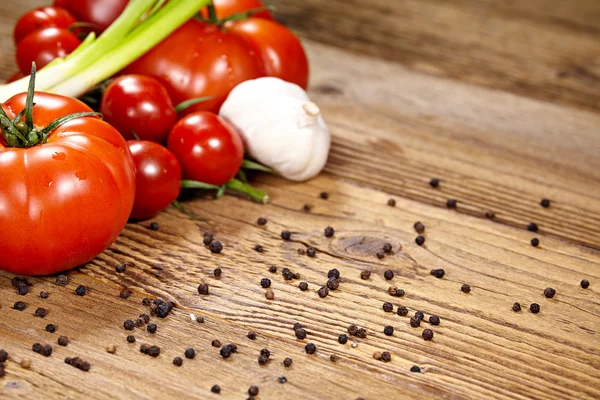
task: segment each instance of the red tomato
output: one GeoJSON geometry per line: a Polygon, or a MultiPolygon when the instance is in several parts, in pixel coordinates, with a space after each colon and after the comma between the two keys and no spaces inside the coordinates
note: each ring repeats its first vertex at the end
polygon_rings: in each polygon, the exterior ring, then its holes
{"type": "Polygon", "coordinates": [[[168,147],[178,159],[182,166],[182,174],[184,178],[220,186],[233,178],[240,169],[244,153],[243,143],[238,133],[225,121],[211,112],[195,112],[179,120],[170,132],[167,143],[168,147]]]}
{"type": "Polygon", "coordinates": [[[167,89],[174,105],[189,99],[214,95],[214,99],[191,106],[183,112],[187,114],[194,111],[207,110],[217,112],[231,90],[241,82],[263,76],[262,69],[254,52],[241,38],[220,29],[216,26],[192,19],[128,67],[124,72],[152,76],[158,79],[167,89]]]}
{"type": "Polygon", "coordinates": [[[171,204],[179,196],[181,180],[181,167],[179,161],[168,149],[154,142],[133,140],[127,142],[136,167],[136,191],[135,200],[130,218],[140,220],[152,218],[171,204]]]}
{"type": "Polygon", "coordinates": [[[129,0],[54,0],[54,6],[62,7],[70,11],[76,17],[78,21],[89,23],[98,26],[92,30],[98,34],[104,31],[110,24],[116,20],[125,8],[129,0]]]}
{"type": "Polygon", "coordinates": [[[103,95],[100,109],[105,121],[112,125],[127,139],[134,139],[133,131],[142,140],[164,143],[171,128],[177,120],[177,114],[166,89],[155,78],[139,75],[126,75],[118,78],[109,85],[103,95]]]}
{"type": "Polygon", "coordinates": [[[9,77],[6,81],[6,83],[10,83],[17,80],[22,78],[25,76],[21,71],[17,71],[9,77]]]}
{"type": "Polygon", "coordinates": [[[46,6],[34,9],[23,15],[17,22],[15,26],[13,35],[15,44],[17,44],[26,36],[30,33],[39,29],[50,27],[53,27],[67,29],[76,21],[73,15],[63,8],[57,7],[46,6]]]}
{"type": "MultiPolygon", "coordinates": [[[[125,141],[115,129],[100,119],[86,117],[72,120],[51,131],[46,143],[24,148],[9,147],[5,138],[0,139],[0,196],[0,226],[6,237],[0,243],[0,269],[17,274],[32,275],[47,275],[82,265],[104,251],[118,236],[128,220],[135,198],[135,172],[132,157],[125,141]]],[[[34,98],[33,118],[34,126],[38,131],[60,117],[77,112],[93,111],[77,99],[45,93],[36,92],[34,98]]],[[[10,119],[25,108],[26,97],[24,93],[11,98],[2,106],[10,119]]]]}
{"type": "Polygon", "coordinates": [[[256,52],[261,58],[265,74],[272,77],[276,77],[296,84],[305,89],[308,87],[309,66],[307,56],[299,39],[287,28],[277,22],[254,18],[233,22],[226,26],[232,33],[244,39],[256,52]]]}
{"type": "MultiPolygon", "coordinates": [[[[217,18],[222,19],[232,15],[256,9],[263,8],[264,4],[259,0],[214,0],[213,3],[215,7],[217,18]]],[[[261,18],[269,20],[273,20],[274,19],[271,13],[266,10],[252,15],[253,18],[261,18]]],[[[208,12],[205,7],[202,11],[203,17],[208,18],[208,12]]]]}
{"type": "Polygon", "coordinates": [[[33,32],[29,34],[19,42],[16,52],[16,56],[17,64],[21,72],[26,75],[30,73],[33,61],[35,62],[38,70],[42,68],[57,57],[65,57],[78,47],[80,43],[79,39],[71,32],[67,29],[51,28],[45,28],[33,32]]]}

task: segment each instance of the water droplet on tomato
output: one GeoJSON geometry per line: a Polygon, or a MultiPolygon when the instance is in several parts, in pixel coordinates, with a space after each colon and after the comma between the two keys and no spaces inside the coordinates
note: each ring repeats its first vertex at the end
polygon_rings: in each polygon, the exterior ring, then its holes
{"type": "Polygon", "coordinates": [[[87,173],[84,171],[79,171],[75,173],[75,175],[79,181],[86,180],[87,178],[87,173]]]}
{"type": "Polygon", "coordinates": [[[45,188],[49,188],[52,184],[53,183],[51,177],[47,175],[43,175],[42,178],[42,184],[44,187],[45,188]]]}
{"type": "Polygon", "coordinates": [[[52,155],[52,157],[53,159],[61,161],[64,160],[66,160],[66,154],[61,152],[57,152],[52,155]]]}

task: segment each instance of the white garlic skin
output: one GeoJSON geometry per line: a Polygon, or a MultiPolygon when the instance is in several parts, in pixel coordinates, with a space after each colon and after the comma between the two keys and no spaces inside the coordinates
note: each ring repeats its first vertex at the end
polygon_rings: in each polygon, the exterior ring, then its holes
{"type": "Polygon", "coordinates": [[[277,78],[268,77],[243,82],[232,90],[220,111],[220,115],[236,128],[243,138],[246,150],[252,158],[274,170],[284,178],[295,181],[305,181],[318,175],[326,165],[331,142],[330,134],[317,105],[311,101],[306,92],[300,87],[277,78]]]}

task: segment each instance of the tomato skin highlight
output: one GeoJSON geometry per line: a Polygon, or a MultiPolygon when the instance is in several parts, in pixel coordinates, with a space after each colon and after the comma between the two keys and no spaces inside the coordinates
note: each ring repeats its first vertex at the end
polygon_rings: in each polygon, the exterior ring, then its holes
{"type": "MultiPolygon", "coordinates": [[[[0,269],[20,275],[48,275],[84,264],[103,252],[118,237],[129,217],[135,197],[135,171],[132,157],[125,141],[117,131],[99,118],[85,117],[68,121],[50,133],[47,143],[27,148],[7,147],[3,137],[0,141],[0,228],[4,238],[0,243],[0,269]]],[[[33,119],[35,127],[42,128],[59,117],[78,112],[88,112],[92,110],[77,99],[45,93],[36,92],[34,98],[33,119]]],[[[15,95],[2,106],[11,119],[25,107],[26,93],[15,95]]]]}
{"type": "Polygon", "coordinates": [[[129,0],[54,0],[54,6],[61,7],[69,11],[76,17],[78,21],[96,25],[97,26],[92,30],[98,34],[103,32],[110,24],[116,20],[128,4],[129,0]]]}
{"type": "Polygon", "coordinates": [[[255,18],[227,23],[227,28],[234,34],[242,38],[254,49],[261,59],[265,75],[278,78],[298,85],[306,90],[308,86],[309,70],[309,63],[304,49],[299,39],[286,27],[276,22],[255,18]]]}
{"type": "Polygon", "coordinates": [[[171,128],[177,120],[177,114],[166,89],[155,78],[139,75],[125,75],[114,80],[107,88],[102,98],[100,109],[105,121],[112,125],[127,139],[134,139],[133,131],[140,140],[146,140],[160,143],[164,143],[171,128]]]}
{"type": "Polygon", "coordinates": [[[38,70],[41,69],[57,57],[65,57],[78,47],[80,43],[79,39],[71,32],[65,29],[62,29],[50,27],[34,31],[26,36],[19,42],[16,52],[16,60],[20,70],[24,75],[28,75],[31,70],[32,62],[35,62],[38,70]]]}
{"type": "Polygon", "coordinates": [[[13,33],[14,43],[17,44],[26,36],[30,33],[43,28],[52,27],[67,29],[76,21],[75,17],[65,9],[60,7],[44,6],[29,11],[20,18],[15,25],[13,33]]]}
{"type": "Polygon", "coordinates": [[[183,111],[183,115],[198,111],[208,111],[217,112],[231,90],[241,82],[264,76],[260,62],[254,51],[241,38],[221,30],[216,26],[193,19],[183,25],[168,37],[125,69],[125,73],[151,76],[159,80],[166,88],[174,104],[198,97],[214,96],[214,99],[191,106],[183,111]]]}
{"type": "Polygon", "coordinates": [[[223,185],[236,175],[240,168],[243,160],[244,150],[242,139],[232,126],[216,115],[210,112],[195,112],[179,120],[170,132],[167,142],[168,149],[172,151],[181,163],[183,178],[216,185],[223,185]]]}
{"type": "Polygon", "coordinates": [[[127,142],[136,167],[136,195],[130,219],[143,220],[151,218],[170,205],[179,195],[181,180],[181,166],[175,155],[163,146],[153,142],[132,140],[127,142]]]}

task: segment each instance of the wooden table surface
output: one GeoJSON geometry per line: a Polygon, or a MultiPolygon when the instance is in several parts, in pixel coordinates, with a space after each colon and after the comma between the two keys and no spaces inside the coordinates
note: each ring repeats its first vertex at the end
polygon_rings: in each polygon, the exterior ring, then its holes
{"type": "MultiPolygon", "coordinates": [[[[129,224],[112,247],[88,264],[70,273],[67,287],[56,286],[54,277],[33,278],[29,295],[17,296],[9,274],[0,273],[0,347],[9,352],[5,377],[0,380],[1,398],[147,399],[158,398],[246,399],[249,385],[260,387],[259,399],[558,399],[600,399],[600,3],[596,0],[367,0],[273,0],[278,18],[301,34],[312,63],[311,94],[322,108],[334,137],[326,172],[310,182],[298,184],[262,174],[253,178],[256,185],[270,194],[271,202],[264,206],[231,196],[185,201],[185,207],[207,221],[196,221],[170,207],[158,216],[159,231],[147,230],[148,222],[129,224]],[[141,303],[145,297],[176,302],[175,310],[166,319],[152,318],[159,330],[153,335],[140,328],[125,332],[123,322],[150,310],[141,303]],[[341,271],[341,287],[322,300],[317,294],[332,267],[341,271]],[[351,323],[367,329],[368,335],[339,345],[337,338],[351,323]],[[211,232],[226,245],[222,254],[212,255],[202,243],[204,232],[211,232]],[[238,353],[224,360],[210,342],[237,343],[238,353]],[[284,266],[299,274],[310,290],[301,293],[297,280],[285,282],[280,271],[284,266]],[[78,356],[92,363],[87,373],[63,363],[66,356],[78,356]],[[198,355],[178,369],[171,361],[192,346],[198,355]],[[48,359],[30,350],[33,343],[52,344],[55,352],[48,359]],[[160,345],[161,355],[155,359],[139,352],[141,343],[160,345]],[[410,309],[409,317],[383,312],[383,302],[410,309]],[[415,245],[415,221],[425,224],[425,245],[415,245]],[[276,299],[268,301],[259,280],[269,276],[276,299]],[[411,328],[408,318],[420,309],[426,316],[420,328],[411,328]],[[304,341],[295,338],[293,324],[303,323],[309,335],[304,341]],[[257,365],[260,349],[268,348],[272,355],[268,366],[257,365]],[[393,243],[393,252],[380,260],[376,256],[385,242],[393,243]],[[372,358],[375,351],[390,351],[391,363],[372,358]],[[195,290],[201,282],[210,285],[210,296],[200,296],[195,290]],[[389,285],[405,289],[405,297],[390,297],[389,285]],[[314,259],[296,252],[309,246],[318,249],[314,259]],[[89,294],[80,298],[73,292],[78,285],[86,285],[89,294]],[[435,331],[432,342],[421,339],[424,327],[435,331]],[[67,348],[55,345],[60,334],[71,338],[67,348]],[[45,319],[33,317],[37,306],[50,311],[45,319]],[[434,267],[446,270],[442,280],[429,275],[434,267]],[[317,346],[316,354],[307,355],[303,349],[309,341],[317,346]],[[28,304],[22,313],[11,308],[20,299],[28,304]],[[430,314],[441,317],[439,327],[426,322],[430,314]],[[545,287],[557,289],[555,298],[544,298],[545,287]],[[446,209],[447,198],[457,198],[457,209],[446,209]],[[126,273],[116,274],[114,265],[128,263],[126,273]],[[290,242],[279,238],[285,228],[293,233],[290,242]],[[190,320],[189,313],[206,318],[203,325],[190,320]],[[327,225],[335,228],[334,238],[323,237],[327,225]],[[382,334],[386,324],[396,328],[392,337],[382,334]],[[126,300],[118,296],[125,287],[134,293],[126,300]],[[537,234],[526,230],[531,221],[540,226],[537,234]],[[56,334],[43,331],[47,323],[56,324],[56,334]],[[541,305],[539,314],[529,312],[531,302],[541,305]],[[222,387],[220,396],[209,392],[214,383],[222,387]],[[390,268],[396,276],[389,282],[382,275],[390,268]],[[437,190],[428,184],[434,176],[441,180],[437,190]],[[539,206],[543,197],[552,200],[549,209],[539,206]],[[23,358],[32,361],[29,370],[19,367],[23,358]],[[472,286],[469,295],[460,291],[463,282],[472,286]],[[286,356],[294,359],[291,368],[281,365],[286,356]],[[138,339],[134,345],[124,340],[131,332],[138,339]],[[369,280],[360,280],[364,269],[373,272],[369,280]],[[522,312],[512,312],[513,302],[521,302],[522,312]],[[257,226],[257,217],[268,218],[267,226],[257,226]],[[245,337],[249,330],[257,332],[256,341],[245,337]],[[252,251],[256,243],[265,247],[265,253],[252,251]],[[529,243],[534,236],[541,240],[537,249],[529,243]],[[589,289],[580,288],[582,278],[591,282],[589,289]],[[50,292],[47,300],[37,296],[42,289],[50,292]],[[219,280],[212,275],[217,266],[223,271],[219,280]],[[105,351],[109,344],[117,346],[115,355],[105,351]],[[409,372],[413,364],[421,367],[421,373],[409,372]],[[277,275],[267,271],[272,265],[279,267],[277,275]],[[396,199],[396,207],[387,206],[388,198],[396,199]]],[[[45,0],[4,0],[0,2],[0,79],[15,71],[11,30],[19,14],[45,0]]]]}

